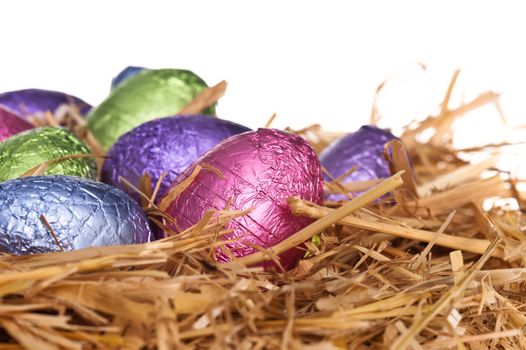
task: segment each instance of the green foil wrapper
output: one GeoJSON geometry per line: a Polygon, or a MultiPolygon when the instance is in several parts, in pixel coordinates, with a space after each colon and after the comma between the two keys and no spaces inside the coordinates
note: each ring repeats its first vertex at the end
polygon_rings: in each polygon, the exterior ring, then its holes
{"type": "Polygon", "coordinates": [[[0,181],[16,178],[24,174],[30,170],[44,163],[48,162],[48,167],[43,175],[70,175],[95,179],[97,174],[96,167],[96,163],[94,159],[85,157],[79,158],[60,159],[64,157],[82,154],[91,154],[89,148],[71,132],[61,128],[44,127],[30,130],[13,136],[0,143],[0,181]]]}
{"type": "MultiPolygon", "coordinates": [[[[206,83],[198,76],[191,71],[174,69],[160,69],[158,70],[145,70],[127,79],[115,89],[111,93],[102,103],[91,111],[88,116],[88,127],[95,137],[106,151],[121,135],[146,122],[157,118],[175,115],[207,87],[206,83]]],[[[202,113],[206,114],[214,114],[216,109],[212,106],[202,113]]]]}

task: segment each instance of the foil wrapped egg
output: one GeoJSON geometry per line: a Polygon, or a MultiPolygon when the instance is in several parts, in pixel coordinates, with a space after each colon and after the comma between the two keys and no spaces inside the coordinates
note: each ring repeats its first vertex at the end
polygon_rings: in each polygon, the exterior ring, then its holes
{"type": "MultiPolygon", "coordinates": [[[[201,115],[193,116],[176,116],[158,119],[143,124],[121,136],[110,149],[102,168],[101,179],[108,184],[127,190],[127,186],[120,181],[120,176],[136,187],[140,188],[140,179],[145,173],[150,176],[152,187],[156,184],[162,174],[167,173],[160,185],[157,198],[161,198],[180,173],[182,172],[208,150],[230,136],[244,132],[249,131],[247,127],[211,116],[201,115]]],[[[138,195],[132,191],[127,192],[138,200],[138,195]]]]}
{"type": "MultiPolygon", "coordinates": [[[[389,132],[370,125],[366,125],[361,127],[358,131],[349,134],[335,141],[320,154],[320,160],[322,165],[334,179],[341,177],[354,168],[352,172],[340,180],[343,184],[353,181],[363,181],[389,177],[390,174],[388,162],[384,159],[384,147],[386,143],[397,138],[389,132]]],[[[335,201],[348,199],[342,194],[328,194],[325,199],[335,201]]],[[[331,180],[326,174],[325,176],[326,182],[331,180]]]]}
{"type": "MultiPolygon", "coordinates": [[[[176,114],[207,87],[206,83],[199,77],[191,71],[174,69],[161,69],[157,70],[145,70],[127,79],[125,84],[114,90],[110,94],[100,105],[90,111],[88,118],[88,128],[106,151],[120,136],[143,123],[160,117],[164,117],[176,114]]],[[[210,107],[202,113],[206,114],[214,114],[214,107],[210,107]]]]}
{"type": "Polygon", "coordinates": [[[112,79],[111,86],[112,91],[114,89],[118,86],[124,81],[129,78],[144,70],[146,68],[142,67],[133,66],[129,66],[124,69],[116,76],[112,79]]]}
{"type": "Polygon", "coordinates": [[[32,129],[33,125],[10,111],[0,107],[0,142],[7,138],[11,136],[26,130],[32,129]]]}
{"type": "Polygon", "coordinates": [[[135,201],[120,190],[105,184],[73,176],[34,176],[6,181],[0,184],[0,252],[20,255],[58,251],[63,250],[67,251],[97,246],[120,245],[149,242],[152,236],[145,214],[135,201]]]}
{"type": "MultiPolygon", "coordinates": [[[[293,215],[288,206],[287,199],[293,195],[317,203],[321,203],[323,192],[323,180],[319,160],[310,145],[301,137],[288,133],[272,129],[261,129],[230,137],[209,151],[176,179],[178,184],[189,176],[197,165],[206,165],[187,188],[168,206],[167,211],[176,220],[174,230],[183,230],[197,223],[208,209],[224,210],[230,202],[230,210],[252,210],[249,214],[231,220],[227,227],[234,231],[223,236],[222,240],[235,240],[224,245],[234,256],[241,257],[257,252],[254,245],[266,248],[272,247],[311,223],[312,219],[293,215]],[[210,166],[216,168],[222,175],[210,170],[210,166]]],[[[289,269],[296,265],[305,252],[301,247],[295,247],[279,255],[284,268],[289,269]]],[[[215,254],[218,261],[229,261],[229,256],[222,249],[217,249],[215,254]]],[[[268,262],[263,265],[271,268],[274,263],[268,262]]]]}
{"type": "Polygon", "coordinates": [[[89,148],[71,132],[65,129],[59,128],[46,127],[32,129],[13,136],[0,143],[0,181],[4,181],[10,179],[19,177],[42,165],[47,167],[43,173],[47,175],[55,174],[58,175],[71,175],[95,179],[96,175],[96,164],[93,158],[84,156],[91,154],[89,148]]]}
{"type": "Polygon", "coordinates": [[[35,116],[40,117],[47,112],[55,113],[61,105],[74,105],[82,115],[86,114],[91,107],[89,104],[79,98],[62,92],[38,89],[25,89],[1,93],[0,94],[0,105],[15,112],[17,114],[22,117],[26,117],[35,116]]]}

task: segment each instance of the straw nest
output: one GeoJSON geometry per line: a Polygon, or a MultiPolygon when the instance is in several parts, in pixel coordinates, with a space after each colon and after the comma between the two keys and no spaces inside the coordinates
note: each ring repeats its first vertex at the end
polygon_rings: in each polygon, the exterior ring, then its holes
{"type": "MultiPolygon", "coordinates": [[[[382,181],[342,184],[338,179],[326,184],[327,191],[337,192],[367,191],[345,204],[330,202],[321,207],[294,197],[288,201],[292,212],[319,220],[273,248],[223,265],[214,263],[212,251],[220,245],[225,223],[234,216],[246,214],[227,210],[207,214],[197,225],[181,234],[143,245],[94,248],[80,251],[26,256],[1,256],[0,296],[1,349],[277,349],[526,349],[525,337],[526,221],[522,213],[526,206],[517,185],[520,181],[495,168],[494,157],[478,163],[467,163],[460,155],[472,152],[498,153],[505,144],[466,150],[453,150],[450,145],[450,127],[454,119],[487,103],[497,103],[497,94],[486,93],[454,110],[447,107],[455,76],[439,112],[405,131],[401,139],[386,145],[393,176],[382,181]],[[267,272],[252,266],[304,241],[308,243],[306,255],[295,270],[287,272],[267,272]],[[487,211],[481,205],[487,198],[514,198],[521,209],[494,205],[487,211]],[[427,144],[420,144],[415,137],[432,127],[436,132],[427,144]],[[412,157],[414,172],[410,171],[407,153],[412,157]]],[[[160,224],[169,220],[162,212],[163,202],[154,207],[155,186],[145,179],[143,204],[152,220],[160,224]]],[[[338,135],[320,132],[316,125],[296,132],[310,140],[318,152],[338,135]]],[[[223,82],[203,93],[184,112],[196,112],[222,95],[227,85],[223,82]]],[[[81,117],[67,122],[90,143],[96,154],[98,149],[93,139],[83,131],[81,117]]],[[[49,116],[46,123],[55,125],[65,120],[49,116]]],[[[187,184],[182,184],[170,194],[175,197],[187,184]]]]}

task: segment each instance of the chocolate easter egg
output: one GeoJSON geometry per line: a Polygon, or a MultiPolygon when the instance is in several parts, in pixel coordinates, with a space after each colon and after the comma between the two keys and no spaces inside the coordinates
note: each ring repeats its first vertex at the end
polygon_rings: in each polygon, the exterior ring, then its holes
{"type": "Polygon", "coordinates": [[[7,138],[11,136],[26,130],[32,129],[33,125],[27,121],[23,119],[17,115],[7,110],[0,107],[0,142],[7,138]]]}
{"type": "MultiPolygon", "coordinates": [[[[111,92],[108,98],[90,112],[88,116],[88,128],[106,150],[123,134],[147,121],[176,114],[207,87],[206,83],[195,74],[187,70],[169,69],[161,69],[157,70],[145,70],[127,79],[126,82],[111,92]]],[[[207,114],[214,114],[214,108],[212,107],[203,112],[207,114]]]]}
{"type": "Polygon", "coordinates": [[[85,114],[91,107],[88,103],[74,96],[66,94],[62,92],[38,89],[24,89],[8,92],[0,93],[0,106],[3,106],[15,112],[20,116],[24,117],[35,116],[40,116],[47,112],[54,113],[62,105],[74,105],[81,114],[85,114]]]}
{"type": "Polygon", "coordinates": [[[125,80],[135,75],[145,69],[146,68],[133,66],[129,66],[124,69],[116,76],[112,79],[112,81],[111,86],[112,90],[122,83],[125,80]]]}
{"type": "MultiPolygon", "coordinates": [[[[389,132],[370,125],[366,125],[361,127],[358,131],[349,134],[337,140],[324,150],[320,155],[320,160],[323,167],[335,178],[339,178],[354,168],[356,169],[339,181],[344,184],[353,181],[363,181],[389,177],[390,175],[388,162],[384,158],[384,144],[397,138],[389,132]]],[[[331,194],[325,197],[328,200],[345,200],[348,198],[342,194],[331,194]]],[[[327,175],[325,180],[330,181],[327,175]]]]}
{"type": "Polygon", "coordinates": [[[144,213],[137,203],[123,192],[109,185],[78,177],[64,176],[34,176],[6,181],[0,184],[0,251],[7,253],[21,255],[65,250],[66,251],[96,246],[119,245],[148,242],[152,235],[144,213]],[[44,222],[48,223],[53,232],[46,226],[44,222]]]}
{"type": "MultiPolygon", "coordinates": [[[[210,116],[198,115],[194,116],[176,116],[154,120],[141,125],[120,137],[110,149],[102,169],[102,181],[125,190],[126,185],[119,180],[120,176],[139,189],[140,177],[148,173],[154,186],[162,174],[166,172],[166,176],[160,184],[158,198],[162,197],[178,175],[208,150],[230,136],[251,130],[238,124],[210,116]]],[[[130,195],[137,197],[136,192],[129,192],[130,195]]]]}
{"type": "MultiPolygon", "coordinates": [[[[317,203],[322,202],[323,184],[321,168],[318,158],[308,143],[302,137],[272,129],[261,129],[255,131],[232,136],[209,151],[192,166],[179,176],[176,184],[187,178],[198,164],[206,165],[192,182],[170,205],[167,210],[176,220],[175,229],[182,230],[196,224],[208,209],[223,210],[230,202],[230,210],[253,210],[247,215],[231,220],[228,227],[234,230],[220,239],[235,241],[224,245],[233,255],[239,257],[248,255],[257,251],[252,245],[268,248],[277,244],[312,222],[310,218],[293,216],[286,201],[289,197],[296,196],[317,203]],[[208,165],[216,168],[222,174],[222,178],[209,169],[208,165]]],[[[282,265],[286,268],[292,268],[304,254],[304,250],[296,247],[280,255],[282,265]]],[[[218,249],[215,254],[218,261],[229,261],[229,255],[218,249]]],[[[273,263],[265,263],[267,268],[273,263]]]]}
{"type": "Polygon", "coordinates": [[[43,174],[71,175],[90,178],[96,178],[96,164],[94,158],[82,156],[91,153],[88,147],[73,134],[65,129],[59,128],[46,127],[33,129],[20,133],[9,138],[0,143],[0,181],[4,181],[10,179],[18,177],[39,166],[46,162],[47,167],[43,174]]]}

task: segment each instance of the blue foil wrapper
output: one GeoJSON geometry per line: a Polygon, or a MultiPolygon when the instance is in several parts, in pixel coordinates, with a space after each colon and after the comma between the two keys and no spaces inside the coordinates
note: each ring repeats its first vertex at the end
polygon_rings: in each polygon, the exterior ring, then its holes
{"type": "Polygon", "coordinates": [[[134,198],[139,198],[135,192],[129,190],[118,178],[122,177],[135,186],[139,188],[140,179],[145,173],[149,174],[153,186],[156,184],[162,173],[168,174],[161,182],[157,198],[161,198],[180,173],[207,151],[228,137],[251,130],[244,126],[214,117],[203,115],[195,115],[193,116],[176,116],[158,119],[145,123],[120,137],[108,152],[103,166],[101,175],[102,181],[125,190],[134,198]]]}
{"type": "MultiPolygon", "coordinates": [[[[363,181],[389,177],[390,174],[388,162],[384,159],[384,145],[388,142],[397,138],[389,132],[370,125],[366,125],[361,127],[358,131],[349,134],[331,144],[331,145],[320,154],[320,160],[323,167],[335,178],[341,177],[343,175],[354,167],[357,169],[341,180],[343,184],[354,181],[363,181]]],[[[331,194],[326,196],[326,200],[330,200],[335,201],[348,199],[342,194],[331,194]]],[[[332,180],[325,174],[325,181],[332,180]]]]}
{"type": "Polygon", "coordinates": [[[119,189],[92,180],[69,176],[36,176],[10,180],[0,184],[0,251],[18,255],[59,251],[61,246],[66,251],[96,246],[120,245],[136,243],[144,243],[150,241],[152,235],[145,214],[135,201],[119,189]],[[42,214],[53,230],[60,244],[56,242],[53,236],[41,219],[42,214]]]}
{"type": "Polygon", "coordinates": [[[39,115],[48,112],[55,113],[59,106],[66,104],[74,104],[82,115],[86,114],[91,109],[91,105],[80,99],[74,96],[69,95],[62,92],[38,89],[26,89],[20,90],[0,93],[0,105],[5,107],[24,117],[39,115]]]}
{"type": "Polygon", "coordinates": [[[111,85],[111,89],[113,90],[125,80],[128,78],[133,76],[137,74],[145,69],[144,67],[130,66],[129,66],[124,69],[116,76],[112,79],[111,85]]]}

